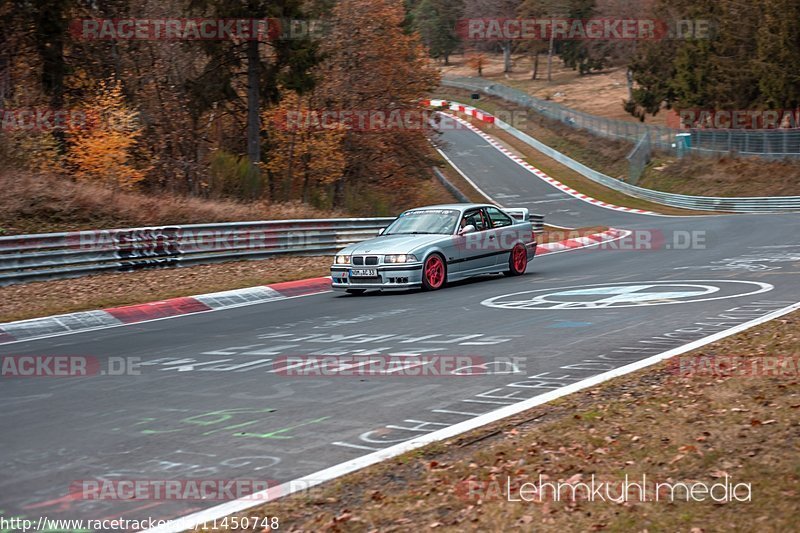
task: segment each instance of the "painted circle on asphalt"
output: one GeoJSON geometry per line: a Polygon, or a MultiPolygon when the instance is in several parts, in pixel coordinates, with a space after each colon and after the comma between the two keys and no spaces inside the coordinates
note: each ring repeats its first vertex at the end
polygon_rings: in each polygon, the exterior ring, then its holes
{"type": "Polygon", "coordinates": [[[690,303],[748,296],[770,291],[775,287],[766,283],[749,281],[727,280],[688,280],[684,281],[658,281],[622,282],[553,288],[524,291],[493,297],[480,302],[483,306],[505,309],[544,310],[563,309],[567,310],[621,308],[690,303]]]}

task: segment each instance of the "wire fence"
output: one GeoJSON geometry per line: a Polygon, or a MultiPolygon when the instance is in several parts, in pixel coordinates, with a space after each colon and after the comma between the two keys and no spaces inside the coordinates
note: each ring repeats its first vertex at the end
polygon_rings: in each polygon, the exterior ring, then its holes
{"type": "Polygon", "coordinates": [[[602,137],[637,143],[646,134],[652,148],[679,155],[694,154],[714,156],[737,155],[776,159],[789,158],[800,158],[800,128],[770,129],[759,130],[691,128],[681,129],[606,118],[571,109],[557,103],[534,97],[517,89],[478,78],[461,77],[443,79],[441,85],[479,92],[498,97],[533,110],[541,115],[577,129],[581,129],[602,137]]]}

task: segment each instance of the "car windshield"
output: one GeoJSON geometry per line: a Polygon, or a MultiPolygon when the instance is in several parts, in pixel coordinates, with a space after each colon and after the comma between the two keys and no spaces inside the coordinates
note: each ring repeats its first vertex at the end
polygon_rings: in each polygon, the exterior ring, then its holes
{"type": "Polygon", "coordinates": [[[393,223],[389,225],[383,235],[402,234],[452,234],[459,217],[459,211],[447,209],[422,209],[403,212],[393,223]]]}

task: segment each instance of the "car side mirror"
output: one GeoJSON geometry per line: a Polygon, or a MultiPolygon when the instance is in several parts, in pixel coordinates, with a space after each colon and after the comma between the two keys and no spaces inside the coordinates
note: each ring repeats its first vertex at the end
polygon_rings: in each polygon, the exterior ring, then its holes
{"type": "Polygon", "coordinates": [[[476,230],[475,226],[471,224],[468,224],[459,230],[458,235],[462,235],[470,233],[477,231],[476,230]]]}

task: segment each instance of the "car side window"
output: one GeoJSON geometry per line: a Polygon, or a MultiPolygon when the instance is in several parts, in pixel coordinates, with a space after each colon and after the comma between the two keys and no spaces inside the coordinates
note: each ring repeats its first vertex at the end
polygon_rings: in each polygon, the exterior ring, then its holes
{"type": "Polygon", "coordinates": [[[491,221],[493,228],[508,226],[513,224],[513,220],[498,209],[493,207],[487,207],[486,209],[488,216],[491,221]]]}
{"type": "Polygon", "coordinates": [[[465,223],[461,226],[469,225],[473,225],[476,229],[476,231],[483,231],[487,229],[488,225],[483,215],[482,214],[481,210],[476,210],[465,213],[464,218],[465,223]]]}

